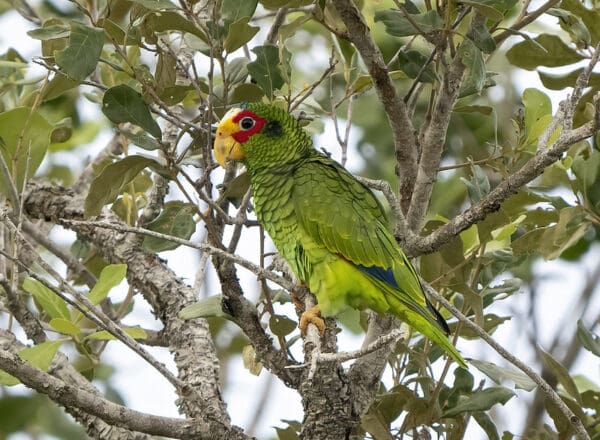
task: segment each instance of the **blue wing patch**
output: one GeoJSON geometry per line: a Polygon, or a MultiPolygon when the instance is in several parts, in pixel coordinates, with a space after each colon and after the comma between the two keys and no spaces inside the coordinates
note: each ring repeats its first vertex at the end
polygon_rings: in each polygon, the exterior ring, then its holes
{"type": "Polygon", "coordinates": [[[363,272],[367,274],[372,276],[377,279],[388,284],[397,289],[400,289],[394,277],[393,272],[391,268],[386,269],[381,267],[375,266],[366,266],[358,264],[356,267],[363,272]]]}

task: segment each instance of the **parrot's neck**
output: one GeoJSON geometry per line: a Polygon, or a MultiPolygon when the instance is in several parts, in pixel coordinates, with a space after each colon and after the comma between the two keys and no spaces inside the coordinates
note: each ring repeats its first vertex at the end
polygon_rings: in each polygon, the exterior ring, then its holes
{"type": "Polygon", "coordinates": [[[271,152],[277,150],[271,149],[265,149],[264,154],[257,158],[250,156],[246,157],[245,164],[250,176],[265,174],[272,174],[276,175],[285,174],[289,174],[308,158],[318,154],[311,142],[301,147],[296,145],[288,150],[285,157],[271,157],[271,152]]]}

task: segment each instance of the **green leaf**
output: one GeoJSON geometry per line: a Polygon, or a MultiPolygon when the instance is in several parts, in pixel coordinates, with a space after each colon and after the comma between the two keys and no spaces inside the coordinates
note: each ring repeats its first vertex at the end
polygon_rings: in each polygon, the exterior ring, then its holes
{"type": "MultiPolygon", "coordinates": [[[[398,60],[401,70],[410,78],[415,79],[429,60],[429,57],[415,50],[410,50],[406,51],[400,51],[398,54],[398,60]]],[[[433,82],[437,79],[435,72],[429,64],[425,69],[419,78],[421,82],[433,82]]]]}
{"type": "Polygon", "coordinates": [[[456,406],[445,411],[442,417],[447,418],[451,418],[466,412],[487,411],[494,405],[499,403],[503,405],[516,394],[512,391],[503,387],[491,387],[474,393],[470,396],[460,400],[456,406]]]}
{"type": "Polygon", "coordinates": [[[561,28],[569,34],[573,43],[575,43],[578,48],[586,48],[591,42],[591,34],[581,19],[574,14],[566,10],[559,8],[551,8],[546,11],[547,14],[557,17],[561,28]]]}
{"type": "Polygon", "coordinates": [[[526,40],[511,47],[507,52],[506,56],[510,63],[518,67],[528,70],[533,70],[540,66],[553,67],[563,66],[575,63],[584,59],[584,57],[566,45],[561,38],[555,35],[541,34],[532,41],[526,40]]]}
{"type": "Polygon", "coordinates": [[[550,98],[541,91],[534,88],[528,88],[524,90],[522,99],[525,109],[525,126],[527,131],[531,131],[535,123],[541,118],[552,113],[552,104],[550,98]]]}
{"type": "Polygon", "coordinates": [[[18,190],[22,189],[25,178],[31,177],[39,167],[47,151],[53,126],[37,111],[26,107],[18,107],[0,114],[0,152],[12,171],[14,165],[17,175],[5,176],[3,172],[0,181],[0,192],[6,194],[8,186],[7,178],[11,178],[18,190]]]}
{"type": "Polygon", "coordinates": [[[572,169],[577,179],[577,186],[579,190],[584,196],[585,200],[588,201],[591,206],[598,206],[600,203],[600,151],[593,149],[588,157],[584,158],[582,154],[577,155],[573,160],[572,169]]]}
{"type": "Polygon", "coordinates": [[[473,7],[484,16],[490,19],[495,21],[499,21],[503,20],[504,16],[503,11],[505,10],[503,2],[495,0],[459,0],[459,2],[473,7]]]}
{"type": "Polygon", "coordinates": [[[94,71],[99,60],[104,42],[104,30],[88,27],[76,22],[72,22],[68,46],[55,54],[55,59],[61,70],[74,80],[82,81],[94,71]]]}
{"type": "Polygon", "coordinates": [[[484,412],[474,412],[472,415],[481,428],[484,430],[487,436],[488,440],[499,440],[499,435],[496,426],[492,420],[489,415],[484,412]]]}
{"type": "Polygon", "coordinates": [[[580,404],[582,403],[580,394],[576,386],[567,369],[549,353],[543,350],[541,350],[544,360],[551,372],[569,395],[572,397],[580,404]]]}
{"type": "Polygon", "coordinates": [[[245,57],[239,57],[233,59],[227,63],[226,73],[226,77],[228,84],[232,85],[242,83],[245,81],[248,75],[247,65],[250,61],[245,57]]]}
{"type": "Polygon", "coordinates": [[[56,340],[58,341],[48,341],[29,347],[23,349],[19,352],[19,356],[24,360],[28,362],[33,366],[43,371],[47,371],[50,365],[63,341],[56,340]]]}
{"type": "Polygon", "coordinates": [[[279,51],[278,47],[270,45],[258,46],[252,49],[256,56],[256,60],[247,64],[247,68],[252,78],[261,88],[270,99],[272,99],[274,91],[281,88],[284,85],[285,81],[280,65],[279,51]]]}
{"type": "Polygon", "coordinates": [[[146,134],[146,132],[141,129],[136,127],[132,130],[127,127],[123,127],[118,131],[122,134],[131,142],[141,148],[150,151],[155,150],[162,149],[162,146],[159,141],[152,137],[146,134]]]}
{"type": "Polygon", "coordinates": [[[20,382],[17,378],[2,370],[0,370],[0,386],[8,386],[6,387],[18,385],[20,382]]]}
{"type": "Polygon", "coordinates": [[[260,28],[256,26],[247,25],[251,17],[243,17],[231,24],[226,38],[223,44],[225,51],[229,53],[233,52],[249,42],[256,34],[260,28]]]}
{"type": "Polygon", "coordinates": [[[466,68],[466,76],[461,87],[460,97],[466,96],[465,90],[474,91],[471,93],[480,93],[486,85],[487,76],[485,63],[481,52],[471,40],[464,39],[459,48],[459,54],[462,63],[466,68]]]}
{"type": "Polygon", "coordinates": [[[143,6],[148,9],[155,11],[159,11],[177,9],[177,6],[168,0],[130,0],[134,3],[139,4],[143,6]]]}
{"type": "Polygon", "coordinates": [[[394,438],[391,434],[388,425],[382,420],[380,416],[376,413],[369,412],[362,417],[360,421],[361,428],[363,429],[371,435],[373,439],[378,440],[393,440],[394,438]]]}
{"type": "MultiPolygon", "coordinates": [[[[172,201],[165,204],[159,216],[146,226],[147,229],[164,234],[188,240],[196,229],[196,224],[192,216],[197,210],[195,206],[178,201],[172,201]]],[[[176,249],[181,244],[161,238],[146,236],[144,238],[143,245],[146,250],[150,252],[159,252],[176,249]]]]}
{"type": "Polygon", "coordinates": [[[298,323],[282,315],[272,315],[269,320],[269,327],[273,333],[277,336],[283,337],[289,334],[296,329],[298,323]]]}
{"type": "MultiPolygon", "coordinates": [[[[138,326],[132,327],[122,327],[122,330],[131,337],[135,339],[146,339],[148,336],[144,330],[138,326]]],[[[94,340],[116,340],[117,338],[109,332],[104,330],[87,335],[85,339],[94,340]]]]}
{"type": "Polygon", "coordinates": [[[579,206],[567,207],[560,210],[558,222],[553,227],[545,228],[539,240],[539,250],[544,258],[547,260],[558,258],[564,251],[578,242],[583,237],[590,225],[590,221],[582,207],[578,205],[579,206]]]}
{"type": "Polygon", "coordinates": [[[222,19],[227,22],[232,23],[236,22],[242,18],[250,18],[253,16],[257,6],[258,0],[246,0],[242,1],[238,0],[224,0],[221,7],[222,15],[222,19]]]}
{"type": "Polygon", "coordinates": [[[44,41],[53,39],[69,37],[70,31],[71,28],[63,24],[51,24],[51,25],[27,31],[27,35],[35,39],[44,41]]]}
{"type": "Polygon", "coordinates": [[[223,307],[223,296],[220,294],[216,295],[212,295],[202,300],[189,305],[185,307],[178,313],[178,317],[185,320],[199,318],[219,317],[229,319],[233,317],[225,311],[223,307]]]}
{"type": "Polygon", "coordinates": [[[583,23],[591,35],[591,44],[594,46],[600,42],[600,12],[597,7],[593,7],[593,9],[586,8],[581,0],[563,0],[559,3],[562,9],[572,12],[575,16],[580,17],[583,23]]]}
{"type": "Polygon", "coordinates": [[[147,15],[144,21],[145,29],[152,33],[172,31],[179,31],[188,33],[197,37],[205,43],[209,40],[205,33],[182,15],[176,12],[170,11],[165,11],[161,12],[155,12],[147,15]]]}
{"type": "Polygon", "coordinates": [[[487,175],[479,165],[472,165],[471,167],[473,175],[471,181],[468,180],[462,177],[460,178],[463,183],[467,186],[469,197],[473,203],[477,202],[487,194],[490,190],[490,183],[487,175]]]}
{"type": "Polygon", "coordinates": [[[385,25],[385,29],[388,34],[393,36],[400,37],[411,36],[417,34],[429,33],[442,28],[444,23],[438,13],[434,10],[421,14],[409,14],[411,18],[412,22],[407,19],[401,11],[391,10],[379,11],[375,12],[374,18],[375,22],[381,22],[385,25]],[[418,26],[418,29],[414,27],[413,22],[418,26]]]}
{"type": "MultiPolygon", "coordinates": [[[[144,339],[148,338],[148,333],[142,328],[138,326],[133,327],[122,327],[121,330],[122,330],[134,339],[144,339]]],[[[100,331],[92,334],[85,337],[85,339],[91,339],[97,341],[113,341],[117,339],[113,334],[105,330],[100,331]]]]}
{"type": "Polygon", "coordinates": [[[63,318],[69,320],[70,318],[70,313],[64,300],[47,287],[35,279],[27,278],[23,283],[23,289],[33,295],[34,298],[46,313],[52,318],[63,318]]]}
{"type": "MultiPolygon", "coordinates": [[[[562,90],[568,87],[573,87],[575,84],[577,79],[583,71],[584,68],[580,68],[568,73],[559,73],[555,74],[538,71],[540,79],[545,88],[552,90],[562,90]]],[[[595,89],[600,89],[600,73],[592,73],[588,85],[595,89]]]]}
{"type": "Polygon", "coordinates": [[[153,118],[147,105],[144,101],[142,95],[127,85],[123,84],[111,88],[104,93],[102,110],[109,120],[117,124],[126,122],[130,122],[141,127],[157,138],[161,138],[161,130],[158,124],[153,118]]]}
{"type": "Polygon", "coordinates": [[[122,282],[126,275],[127,268],[127,264],[112,264],[103,268],[97,281],[88,295],[88,298],[95,306],[101,302],[107,297],[110,290],[122,282]]]}
{"type": "Polygon", "coordinates": [[[265,94],[262,88],[254,84],[249,83],[245,83],[237,86],[231,95],[230,102],[257,102],[261,100],[265,94]]]}
{"type": "Polygon", "coordinates": [[[473,24],[467,35],[468,37],[475,45],[478,48],[484,53],[489,54],[493,52],[496,48],[496,44],[487,27],[484,21],[478,21],[473,24]]]}
{"type": "Polygon", "coordinates": [[[78,326],[71,321],[67,319],[61,318],[53,318],[49,323],[50,326],[59,332],[66,335],[75,336],[79,334],[81,330],[78,326]]]}
{"type": "Polygon", "coordinates": [[[227,183],[227,186],[223,190],[220,199],[225,199],[230,201],[238,208],[244,196],[250,187],[250,178],[247,172],[243,172],[227,183]]]}
{"type": "Polygon", "coordinates": [[[497,384],[501,384],[505,380],[510,380],[515,384],[515,388],[531,391],[536,387],[536,384],[524,373],[515,369],[507,367],[501,367],[492,363],[471,359],[470,362],[476,368],[492,380],[497,384]]]}
{"type": "Polygon", "coordinates": [[[595,355],[600,357],[600,337],[592,332],[586,328],[581,320],[578,320],[577,325],[577,336],[583,347],[595,355]]]}
{"type": "Polygon", "coordinates": [[[92,216],[98,215],[104,205],[112,203],[123,190],[125,186],[132,182],[135,178],[144,168],[158,165],[158,163],[152,159],[139,156],[128,156],[121,160],[113,163],[106,166],[99,175],[95,177],[91,184],[89,192],[85,201],[84,213],[86,218],[92,216]]]}
{"type": "MultiPolygon", "coordinates": [[[[33,366],[44,371],[47,371],[62,342],[63,341],[47,341],[31,347],[25,348],[19,351],[19,356],[33,366]]],[[[21,383],[18,379],[3,371],[0,371],[0,385],[13,386],[21,383]]]]}

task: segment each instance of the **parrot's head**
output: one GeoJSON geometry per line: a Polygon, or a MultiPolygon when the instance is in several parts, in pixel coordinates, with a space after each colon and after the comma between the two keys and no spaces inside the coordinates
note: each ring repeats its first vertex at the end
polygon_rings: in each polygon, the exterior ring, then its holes
{"type": "Polygon", "coordinates": [[[257,168],[270,167],[290,162],[307,155],[313,150],[312,143],[308,135],[300,126],[297,120],[284,110],[274,106],[258,103],[251,103],[241,108],[232,108],[224,115],[217,128],[214,149],[215,158],[220,165],[225,167],[227,160],[242,161],[250,168],[257,168]]]}

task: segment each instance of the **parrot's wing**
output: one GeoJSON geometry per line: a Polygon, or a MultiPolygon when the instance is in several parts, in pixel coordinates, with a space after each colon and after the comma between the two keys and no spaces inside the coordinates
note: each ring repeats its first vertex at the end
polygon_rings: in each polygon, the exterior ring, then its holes
{"type": "Polygon", "coordinates": [[[330,252],[343,257],[372,279],[373,284],[385,296],[393,314],[397,316],[441,346],[461,367],[466,368],[464,360],[446,336],[449,332],[446,322],[426,299],[415,271],[387,228],[383,209],[371,191],[357,180],[341,166],[327,156],[312,156],[295,169],[292,200],[299,223],[313,241],[324,247],[330,252]]]}
{"type": "Polygon", "coordinates": [[[421,306],[427,306],[416,272],[387,228],[385,214],[381,205],[371,191],[336,162],[323,155],[317,155],[307,160],[295,171],[292,199],[299,222],[312,239],[332,252],[355,264],[361,270],[409,295],[411,300],[421,306]]]}

